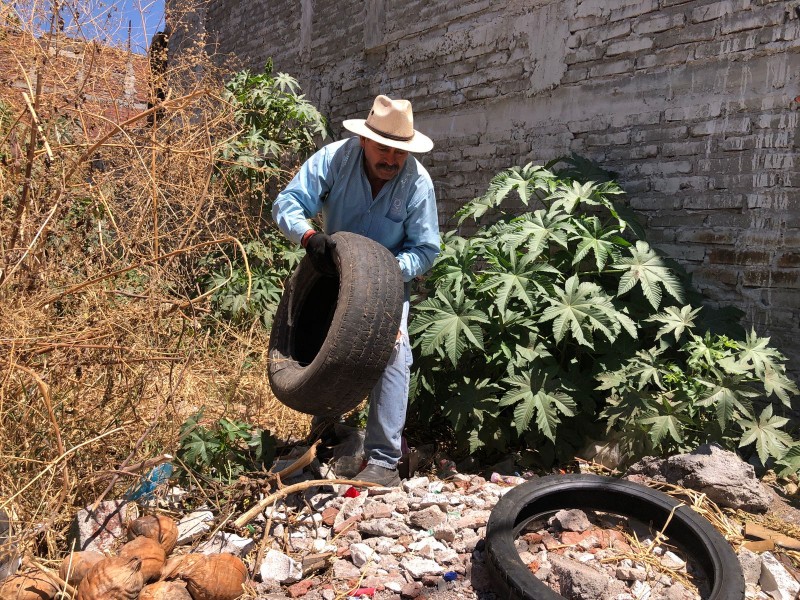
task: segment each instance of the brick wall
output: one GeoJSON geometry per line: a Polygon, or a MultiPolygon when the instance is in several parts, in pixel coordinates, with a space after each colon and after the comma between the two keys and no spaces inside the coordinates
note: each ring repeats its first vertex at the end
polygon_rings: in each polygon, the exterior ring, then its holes
{"type": "Polygon", "coordinates": [[[511,165],[545,161],[574,150],[618,172],[632,204],[648,228],[651,241],[684,264],[712,303],[737,304],[760,334],[769,336],[792,359],[795,375],[800,369],[800,207],[798,161],[798,106],[794,99],[800,92],[800,0],[513,0],[508,2],[425,0],[391,3],[384,0],[276,0],[210,0],[206,22],[211,44],[221,53],[233,53],[254,69],[273,56],[276,68],[297,75],[309,97],[330,117],[337,133],[343,118],[365,116],[376,93],[413,100],[417,127],[435,140],[436,148],[422,159],[436,183],[442,223],[466,200],[481,193],[494,172],[511,165]]]}

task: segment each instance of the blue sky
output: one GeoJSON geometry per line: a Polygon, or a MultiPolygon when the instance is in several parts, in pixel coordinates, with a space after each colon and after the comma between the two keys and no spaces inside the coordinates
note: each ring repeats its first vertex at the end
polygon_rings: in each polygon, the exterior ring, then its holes
{"type": "Polygon", "coordinates": [[[152,35],[164,27],[164,0],[121,0],[115,3],[119,6],[123,21],[122,39],[127,41],[127,33],[128,21],[131,21],[131,45],[133,50],[137,52],[145,52],[152,35]]]}
{"type": "MultiPolygon", "coordinates": [[[[64,20],[64,32],[71,36],[123,47],[127,45],[130,22],[131,49],[138,53],[145,53],[153,34],[162,29],[164,25],[164,0],[61,0],[61,16],[64,20]]],[[[49,16],[42,25],[45,30],[49,29],[49,16]]],[[[51,15],[50,8],[45,7],[45,14],[51,15]]]]}

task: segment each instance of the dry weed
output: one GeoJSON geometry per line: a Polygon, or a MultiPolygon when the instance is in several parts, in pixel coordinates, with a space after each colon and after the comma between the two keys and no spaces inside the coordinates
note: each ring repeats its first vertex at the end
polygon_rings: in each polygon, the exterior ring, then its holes
{"type": "MultiPolygon", "coordinates": [[[[119,472],[120,467],[177,449],[179,425],[203,405],[209,421],[225,416],[269,428],[280,437],[303,432],[308,420],[274,401],[265,379],[267,336],[262,329],[207,328],[208,299],[197,290],[197,259],[221,244],[256,236],[263,224],[247,197],[230,196],[213,175],[220,145],[234,133],[231,107],[220,98],[222,72],[200,46],[188,50],[161,75],[164,102],[155,99],[147,60],[87,38],[79,26],[57,31],[50,3],[31,0],[0,7],[0,66],[4,73],[0,97],[0,436],[0,508],[11,508],[20,522],[20,538],[35,555],[52,559],[63,553],[68,526],[78,507],[93,503],[113,481],[112,497],[118,497],[136,478],[119,472]]],[[[76,15],[92,15],[79,1],[61,4],[76,15]]],[[[102,31],[102,23],[93,23],[92,31],[102,31]]]]}

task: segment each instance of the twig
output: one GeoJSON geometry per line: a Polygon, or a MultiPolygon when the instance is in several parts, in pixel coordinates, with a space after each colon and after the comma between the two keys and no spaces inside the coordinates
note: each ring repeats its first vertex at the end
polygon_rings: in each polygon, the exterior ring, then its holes
{"type": "Polygon", "coordinates": [[[284,479],[291,475],[293,473],[311,464],[316,457],[317,449],[322,440],[318,440],[313,443],[311,447],[293,463],[276,474],[275,475],[279,480],[284,479]]]}
{"type": "Polygon", "coordinates": [[[23,564],[28,567],[32,567],[37,569],[47,577],[61,589],[74,598],[76,594],[76,589],[53,572],[36,561],[27,557],[23,559],[23,564]]]}
{"type": "MultiPolygon", "coordinates": [[[[65,453],[60,429],[53,410],[48,386],[35,371],[27,367],[14,362],[8,362],[3,359],[1,359],[13,369],[19,370],[29,375],[36,383],[45,404],[47,411],[54,433],[57,449],[60,455],[64,455],[65,453]]],[[[60,509],[68,494],[70,481],[69,476],[68,466],[65,461],[62,467],[62,489],[54,505],[50,510],[52,515],[48,521],[48,525],[54,520],[56,515],[60,509]]]]}
{"type": "Polygon", "coordinates": [[[24,492],[48,472],[56,465],[62,461],[82,447],[90,444],[103,438],[123,430],[125,427],[117,427],[105,433],[83,442],[71,448],[45,466],[44,469],[35,476],[25,485],[11,496],[0,503],[0,509],[7,507],[10,503],[24,492]]]}
{"type": "Polygon", "coordinates": [[[53,162],[54,157],[50,146],[42,128],[35,109],[27,93],[22,91],[22,95],[27,106],[31,114],[33,122],[40,136],[49,160],[53,162]]]}
{"type": "MultiPolygon", "coordinates": [[[[202,247],[229,242],[237,243],[241,248],[241,243],[235,238],[230,236],[222,238],[208,241],[174,251],[160,256],[156,259],[149,259],[133,265],[98,276],[71,287],[59,293],[49,296],[35,305],[35,308],[41,308],[63,297],[74,293],[89,286],[109,278],[115,277],[132,270],[156,263],[156,262],[184,252],[188,252],[202,247]]],[[[251,286],[251,278],[249,282],[251,286]]]]}
{"type": "Polygon", "coordinates": [[[236,528],[240,528],[246,525],[267,507],[278,500],[296,492],[305,490],[312,487],[334,485],[338,484],[345,485],[350,485],[354,487],[375,487],[379,485],[371,482],[343,479],[323,480],[311,480],[288,486],[264,498],[234,521],[233,526],[236,528]]]}

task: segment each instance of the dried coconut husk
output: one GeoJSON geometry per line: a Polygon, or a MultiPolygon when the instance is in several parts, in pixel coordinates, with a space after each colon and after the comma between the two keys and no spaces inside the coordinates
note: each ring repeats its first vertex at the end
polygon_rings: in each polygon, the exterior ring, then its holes
{"type": "Polygon", "coordinates": [[[228,553],[207,555],[187,555],[199,557],[182,563],[177,575],[186,582],[188,590],[194,600],[233,600],[243,595],[243,586],[247,579],[247,570],[243,562],[237,557],[228,553]]]}
{"type": "Polygon", "coordinates": [[[90,569],[79,586],[76,600],[136,600],[143,586],[143,580],[141,570],[141,559],[137,557],[108,557],[99,562],[90,569]]]}
{"type": "Polygon", "coordinates": [[[178,532],[176,523],[168,517],[161,515],[148,515],[139,518],[131,522],[128,526],[129,538],[134,539],[138,536],[143,536],[154,540],[159,543],[167,555],[173,550],[177,542],[178,532]]]}
{"type": "Polygon", "coordinates": [[[119,556],[127,558],[134,557],[141,559],[141,571],[143,580],[145,583],[154,581],[159,579],[164,566],[166,557],[164,550],[158,542],[147,537],[139,536],[122,546],[119,552],[119,556]]]}
{"type": "Polygon", "coordinates": [[[59,568],[58,575],[70,584],[77,586],[83,579],[89,570],[96,564],[105,558],[103,554],[95,551],[74,551],[67,556],[62,562],[59,568]]]}
{"type": "Polygon", "coordinates": [[[186,583],[180,581],[161,581],[147,585],[142,590],[138,600],[193,600],[187,589],[186,583]]]}
{"type": "Polygon", "coordinates": [[[28,572],[14,575],[0,582],[0,600],[47,600],[55,597],[60,588],[49,578],[40,572],[28,572]]]}
{"type": "Polygon", "coordinates": [[[162,570],[161,578],[167,580],[179,578],[181,572],[190,570],[193,564],[204,559],[204,555],[196,553],[182,555],[175,555],[168,558],[162,570]]]}

